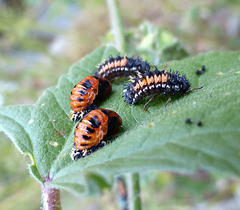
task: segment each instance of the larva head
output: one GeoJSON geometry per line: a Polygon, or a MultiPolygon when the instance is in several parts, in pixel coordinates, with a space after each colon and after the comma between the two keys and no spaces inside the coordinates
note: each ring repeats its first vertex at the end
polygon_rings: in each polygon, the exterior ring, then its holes
{"type": "Polygon", "coordinates": [[[122,97],[126,97],[125,98],[124,102],[125,101],[130,105],[134,105],[134,100],[133,102],[135,94],[133,87],[133,85],[131,84],[126,84],[128,85],[124,85],[124,88],[122,97]]]}
{"type": "Polygon", "coordinates": [[[187,77],[183,76],[181,77],[182,81],[182,86],[181,93],[186,93],[189,89],[191,84],[190,83],[186,78],[187,77]]]}
{"type": "Polygon", "coordinates": [[[180,93],[184,94],[190,87],[190,83],[189,82],[184,75],[182,76],[180,76],[178,72],[174,73],[173,71],[170,76],[170,81],[169,79],[171,86],[173,86],[174,87],[172,91],[173,91],[172,94],[175,95],[176,93],[180,93]]]}

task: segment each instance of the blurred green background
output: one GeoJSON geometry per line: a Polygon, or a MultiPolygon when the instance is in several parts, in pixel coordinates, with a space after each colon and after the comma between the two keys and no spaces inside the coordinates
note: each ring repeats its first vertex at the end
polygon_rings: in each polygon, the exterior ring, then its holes
{"type": "MultiPolygon", "coordinates": [[[[74,0],[61,0],[57,1],[45,0],[0,0],[0,106],[23,104],[34,104],[46,88],[56,85],[60,75],[66,73],[71,65],[102,44],[112,40],[108,10],[105,1],[101,0],[78,1],[74,0]]],[[[134,46],[135,51],[130,51],[133,56],[136,52],[154,63],[165,62],[170,59],[179,59],[187,56],[214,50],[240,50],[240,3],[236,0],[181,1],[173,0],[168,1],[148,0],[120,0],[120,7],[129,46],[134,46]],[[165,55],[158,59],[160,55],[155,55],[162,46],[153,41],[155,28],[161,29],[161,39],[172,37],[170,43],[174,43],[174,48],[167,48],[165,55]]],[[[143,209],[164,209],[168,210],[183,209],[224,209],[235,210],[240,209],[240,190],[239,179],[234,177],[227,178],[220,174],[209,174],[201,170],[189,175],[168,173],[159,173],[155,171],[141,174],[141,181],[143,209]]],[[[26,165],[31,162],[27,157],[23,157],[4,134],[0,131],[0,209],[39,209],[41,205],[41,193],[40,184],[30,177],[26,165]]],[[[63,209],[117,209],[116,199],[113,195],[114,189],[103,192],[101,196],[90,198],[77,198],[63,191],[61,197],[63,209]]]]}

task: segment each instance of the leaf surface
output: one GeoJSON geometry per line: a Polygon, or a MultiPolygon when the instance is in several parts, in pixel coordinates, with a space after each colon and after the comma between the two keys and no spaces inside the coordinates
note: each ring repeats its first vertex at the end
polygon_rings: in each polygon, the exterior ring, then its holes
{"type": "MultiPolygon", "coordinates": [[[[168,106],[164,108],[167,96],[159,96],[150,103],[147,111],[141,111],[148,98],[143,99],[140,104],[133,106],[126,104],[121,97],[123,84],[127,83],[127,79],[116,79],[112,81],[113,89],[111,96],[100,104],[99,108],[107,108],[117,112],[122,117],[123,125],[121,132],[115,137],[111,137],[115,140],[100,150],[81,160],[73,162],[70,158],[70,154],[73,143],[73,132],[76,125],[68,119],[70,109],[69,100],[70,93],[74,85],[80,81],[86,76],[93,74],[96,69],[96,65],[104,59],[108,59],[109,55],[117,55],[117,51],[111,47],[101,47],[71,67],[69,73],[61,77],[57,86],[46,90],[39,99],[35,106],[13,106],[0,108],[0,127],[12,140],[16,146],[22,153],[30,155],[33,162],[30,169],[35,178],[41,182],[45,180],[51,181],[49,185],[66,189],[72,191],[82,193],[86,190],[85,185],[93,180],[100,185],[107,186],[107,182],[99,175],[84,176],[85,173],[97,173],[101,175],[138,171],[154,169],[165,171],[190,172],[198,168],[238,175],[240,171],[240,154],[239,150],[240,144],[240,52],[212,52],[179,61],[168,62],[167,70],[178,70],[181,74],[185,74],[191,83],[191,87],[205,86],[202,90],[193,91],[185,96],[175,96],[168,106]],[[195,74],[195,69],[200,69],[203,63],[206,67],[206,72],[199,76],[195,74]],[[186,118],[192,118],[193,124],[184,123],[186,118]],[[197,121],[201,121],[203,126],[196,126],[197,121]]],[[[95,189],[94,185],[88,185],[91,189],[95,189]]]]}

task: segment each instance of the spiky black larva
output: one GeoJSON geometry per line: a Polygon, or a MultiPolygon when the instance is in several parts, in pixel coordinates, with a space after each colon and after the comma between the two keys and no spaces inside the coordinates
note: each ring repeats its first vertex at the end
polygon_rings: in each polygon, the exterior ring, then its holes
{"type": "Polygon", "coordinates": [[[127,77],[131,75],[136,76],[139,74],[142,74],[150,70],[150,64],[146,61],[142,61],[142,58],[138,57],[135,59],[132,57],[128,58],[127,56],[122,57],[120,56],[115,57],[117,58],[111,57],[109,59],[98,66],[98,70],[95,73],[96,76],[100,78],[104,78],[111,79],[117,77],[127,77]]]}
{"type": "MultiPolygon", "coordinates": [[[[177,71],[176,73],[169,71],[171,72],[167,72],[164,70],[160,71],[156,68],[153,72],[148,71],[143,74],[131,79],[131,83],[124,86],[123,95],[122,97],[125,97],[125,101],[130,105],[134,105],[140,102],[140,100],[147,96],[156,94],[165,95],[169,95],[169,99],[165,105],[166,106],[170,101],[172,96],[178,93],[183,94],[185,94],[195,89],[200,89],[203,87],[199,87],[190,89],[190,83],[183,74],[181,77],[180,75],[177,71]]],[[[149,102],[145,105],[146,106],[149,102]]]]}

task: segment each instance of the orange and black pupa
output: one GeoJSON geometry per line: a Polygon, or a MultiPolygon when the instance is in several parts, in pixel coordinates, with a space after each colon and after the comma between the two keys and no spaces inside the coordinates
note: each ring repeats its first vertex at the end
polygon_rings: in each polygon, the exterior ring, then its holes
{"type": "Polygon", "coordinates": [[[73,89],[72,90],[70,97],[70,105],[72,109],[70,116],[73,121],[75,121],[79,120],[86,114],[90,111],[97,108],[96,107],[96,106],[92,104],[97,100],[103,99],[109,96],[111,92],[112,88],[110,81],[104,78],[100,79],[94,76],[86,76],[82,81],[75,85],[73,89]]]}
{"type": "Polygon", "coordinates": [[[84,118],[77,125],[75,129],[74,136],[74,147],[72,151],[71,156],[72,160],[76,160],[84,157],[101,148],[106,145],[106,141],[103,141],[106,135],[113,135],[117,133],[119,129],[122,124],[122,120],[120,116],[116,112],[106,109],[97,109],[93,110],[84,116],[84,118]]]}
{"type": "Polygon", "coordinates": [[[155,71],[151,72],[150,71],[143,73],[145,74],[140,75],[136,78],[131,78],[131,83],[124,86],[123,95],[122,97],[125,97],[125,101],[130,105],[134,105],[140,102],[140,100],[147,96],[152,95],[156,95],[153,97],[145,104],[144,109],[146,108],[146,107],[153,98],[157,95],[169,95],[169,98],[165,104],[165,107],[171,100],[172,96],[173,96],[178,93],[182,94],[184,95],[193,90],[200,89],[203,87],[190,88],[190,83],[183,74],[181,77],[180,75],[177,71],[176,73],[169,71],[171,72],[166,72],[165,70],[159,71],[156,67],[155,71]]]}
{"type": "Polygon", "coordinates": [[[147,61],[142,61],[142,58],[138,57],[135,59],[132,57],[128,58],[127,56],[122,57],[120,56],[115,57],[117,58],[111,57],[110,56],[109,60],[105,61],[101,64],[98,66],[98,70],[96,71],[95,75],[100,78],[106,78],[110,80],[111,79],[116,77],[120,77],[137,76],[138,74],[142,74],[150,70],[150,65],[147,61]]]}

